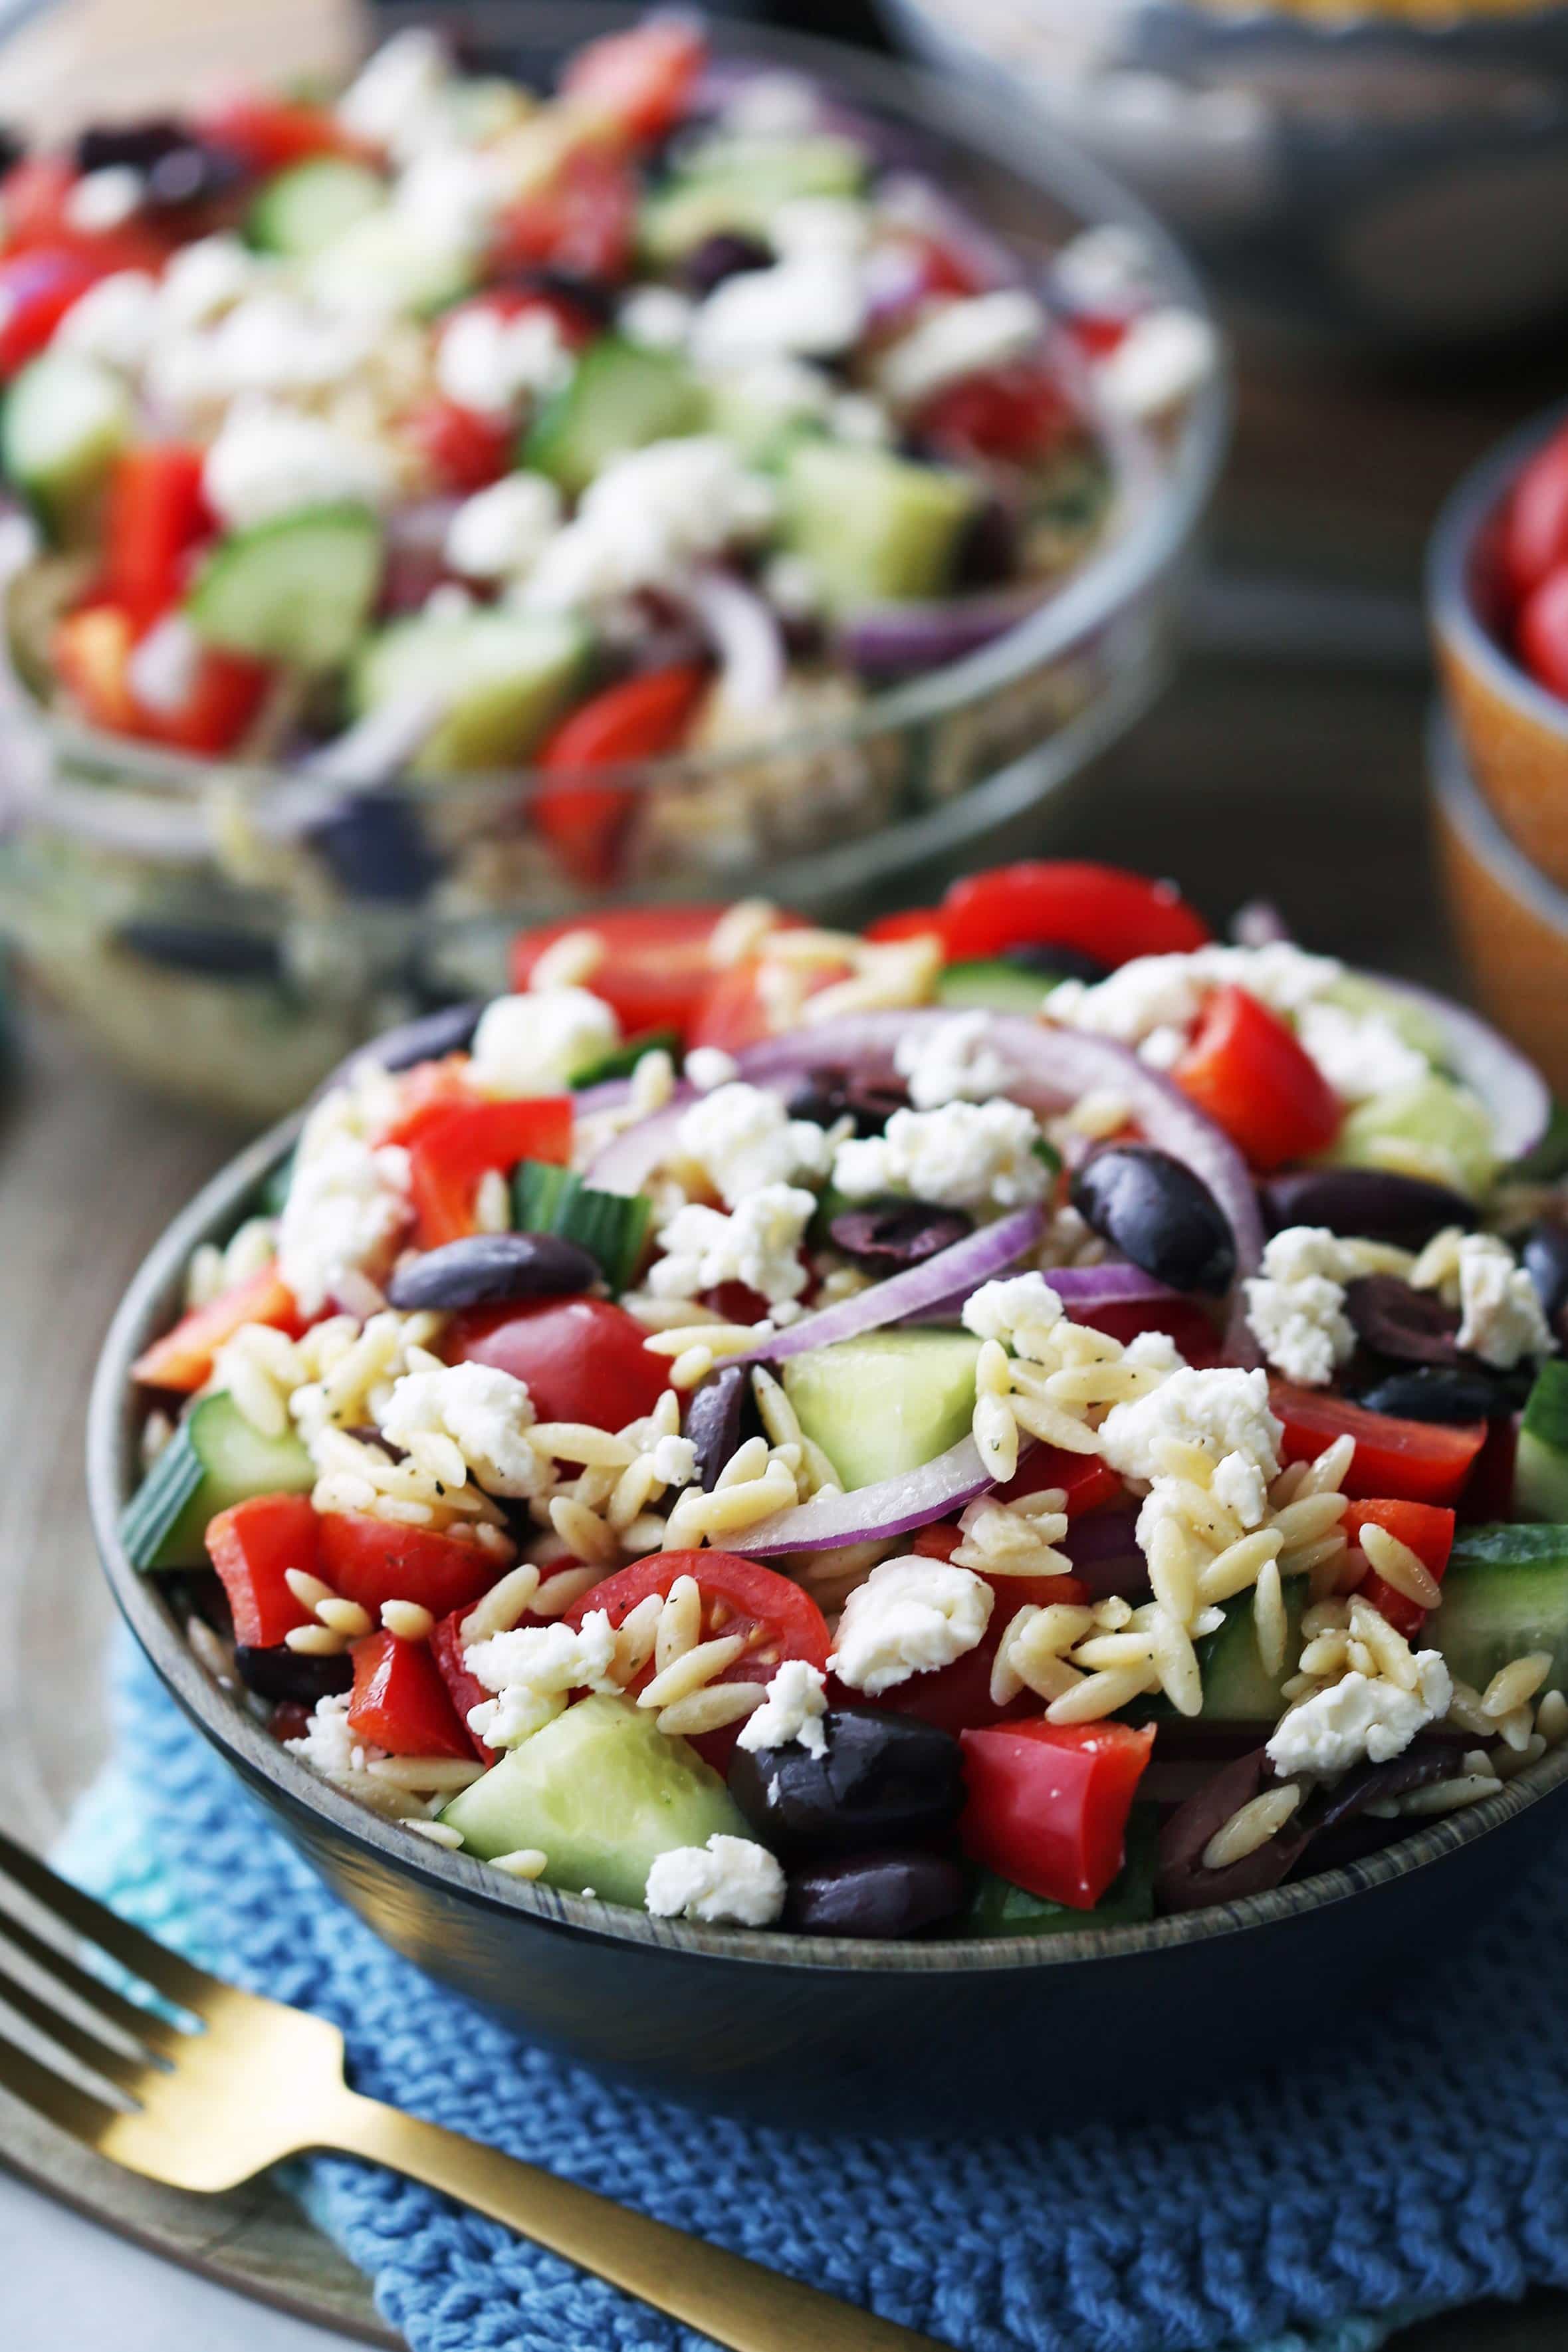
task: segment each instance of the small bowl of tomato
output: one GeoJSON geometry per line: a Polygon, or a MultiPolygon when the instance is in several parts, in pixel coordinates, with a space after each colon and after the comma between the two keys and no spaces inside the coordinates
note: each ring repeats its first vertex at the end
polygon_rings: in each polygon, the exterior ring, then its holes
{"type": "Polygon", "coordinates": [[[1488,455],[1458,485],[1439,520],[1432,542],[1427,580],[1428,612],[1447,694],[1475,786],[1511,841],[1552,885],[1568,888],[1568,408],[1560,407],[1533,419],[1488,455]]]}

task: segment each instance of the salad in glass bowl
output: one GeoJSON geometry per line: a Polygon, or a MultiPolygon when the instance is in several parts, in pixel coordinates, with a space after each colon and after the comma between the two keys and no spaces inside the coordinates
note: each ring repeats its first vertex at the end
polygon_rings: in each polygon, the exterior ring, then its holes
{"type": "Polygon", "coordinates": [[[164,1585],[201,1662],[299,1759],[413,1834],[525,1878],[674,1917],[849,1936],[1045,1934],[1228,1901],[1398,1838],[1413,1819],[1476,1803],[1568,1734],[1568,1201],[1539,1176],[1550,1102],[1528,1064],[1459,1006],[1304,951],[1253,909],[1225,945],[1173,887],[1107,867],[1048,863],[995,870],[864,934],[825,932],[764,901],[620,916],[517,940],[511,993],[381,1040],[317,1095],[249,1218],[190,1262],[186,1311],[139,1360],[146,1471],[121,1528],[129,1559],[164,1585]]]}
{"type": "Polygon", "coordinates": [[[462,71],[434,31],[397,32],[329,105],[247,93],[170,119],[86,127],[69,152],[21,156],[0,184],[0,473],[29,521],[11,533],[6,594],[18,782],[26,845],[5,895],[54,983],[181,1083],[180,1052],[280,1106],[400,1003],[437,997],[526,915],[706,869],[730,877],[850,841],[956,797],[1094,703],[1141,655],[1105,630],[1145,577],[1134,548],[1217,358],[1207,320],[1168,295],[1157,247],[1123,225],[1073,237],[1048,163],[1032,200],[1055,257],[998,234],[948,191],[940,142],[930,146],[801,74],[715,60],[695,19],[664,16],[578,48],[542,96],[511,75],[462,71]],[[1097,580],[1075,625],[1061,597],[1097,580]]]}

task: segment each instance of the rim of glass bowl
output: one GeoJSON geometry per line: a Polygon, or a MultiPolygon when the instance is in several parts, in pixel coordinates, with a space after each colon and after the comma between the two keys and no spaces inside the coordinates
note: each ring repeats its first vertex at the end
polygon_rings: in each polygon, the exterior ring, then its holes
{"type": "MultiPolygon", "coordinates": [[[[1152,435],[1093,415],[1113,457],[1121,523],[1063,583],[989,646],[870,697],[848,718],[736,748],[591,770],[597,784],[642,791],[716,780],[768,762],[818,755],[884,739],[972,709],[1077,649],[1159,582],[1186,550],[1211,494],[1227,446],[1232,402],[1222,358],[1190,399],[1164,457],[1152,435]]],[[[1025,109],[1016,119],[977,96],[939,84],[935,77],[831,42],[724,18],[712,26],[720,57],[794,68],[915,129],[1000,166],[1084,226],[1126,226],[1145,242],[1161,299],[1213,319],[1199,281],[1170,233],[1119,181],[1025,109]]],[[[259,761],[225,761],[148,745],[53,714],[23,688],[21,721],[62,759],[173,793],[201,794],[217,781],[290,795],[311,782],[307,772],[259,761]]],[[[579,5],[579,0],[485,0],[441,13],[440,25],[453,38],[549,56],[639,20],[645,9],[579,5]]],[[[504,800],[516,810],[544,787],[571,780],[524,768],[422,777],[421,789],[504,800]]],[[[399,5],[378,16],[377,36],[429,20],[425,10],[399,5]]],[[[335,784],[335,798],[380,787],[335,784]]]]}

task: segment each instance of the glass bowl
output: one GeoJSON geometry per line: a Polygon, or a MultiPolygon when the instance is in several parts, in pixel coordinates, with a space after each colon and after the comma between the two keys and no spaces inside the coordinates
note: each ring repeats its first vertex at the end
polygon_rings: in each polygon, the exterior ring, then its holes
{"type": "MultiPolygon", "coordinates": [[[[613,877],[600,883],[571,870],[538,818],[541,785],[523,771],[356,793],[293,772],[193,758],[102,734],[47,714],[15,682],[0,713],[0,916],[34,976],[139,1081],[256,1119],[293,1104],[358,1041],[419,1012],[504,985],[506,943],[518,926],[580,915],[617,900],[720,898],[760,891],[814,912],[849,912],[915,864],[954,856],[1062,784],[1132,721],[1165,680],[1176,590],[1223,451],[1228,398],[1217,373],[1166,425],[1146,429],[1103,419],[1113,484],[1107,525],[1086,559],[1000,637],[789,736],[591,775],[614,836],[613,877]]],[[[1055,137],[914,74],[831,46],[728,24],[715,27],[719,58],[799,70],[841,89],[1040,275],[1050,255],[1082,229],[1116,222],[1143,240],[1158,299],[1202,312],[1204,300],[1178,249],[1120,184],[1055,137]]],[[[467,66],[538,76],[567,49],[633,12],[503,5],[441,12],[467,66]]]]}

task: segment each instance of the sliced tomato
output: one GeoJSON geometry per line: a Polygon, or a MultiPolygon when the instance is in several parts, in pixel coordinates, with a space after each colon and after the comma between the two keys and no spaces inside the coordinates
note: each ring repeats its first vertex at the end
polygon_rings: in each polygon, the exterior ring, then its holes
{"type": "Polygon", "coordinates": [[[194,1394],[212,1376],[214,1354],[245,1324],[262,1323],[298,1338],[307,1327],[292,1292],[279,1276],[276,1264],[269,1265],[205,1305],[189,1311],[172,1328],[146,1349],[132,1367],[132,1378],[149,1386],[194,1394]]]}
{"type": "Polygon", "coordinates": [[[491,1749],[468,1726],[467,1717],[474,1708],[495,1696],[466,1668],[461,1626],[472,1604],[464,1604],[438,1621],[430,1638],[430,1652],[474,1753],[486,1764],[497,1760],[497,1751],[491,1749]]]}
{"type": "Polygon", "coordinates": [[[376,1614],[387,1601],[411,1601],[442,1618],[455,1610],[470,1608],[497,1580],[500,1570],[494,1556],[472,1543],[423,1528],[399,1525],[362,1513],[329,1511],[320,1515],[319,1524],[319,1573],[334,1591],[376,1614]]]}
{"type": "Polygon", "coordinates": [[[1282,1461],[1314,1461],[1339,1435],[1349,1434],[1355,1440],[1355,1452],[1342,1489],[1354,1498],[1391,1498],[1447,1506],[1456,1501],[1486,1440],[1487,1423],[1445,1424],[1409,1421],[1375,1413],[1340,1396],[1277,1381],[1270,1384],[1270,1406],[1283,1425],[1282,1461]]]}
{"type": "Polygon", "coordinates": [[[102,266],[73,249],[39,247],[12,255],[0,261],[0,374],[8,377],[45,348],[61,320],[104,274],[102,266]]]}
{"type": "Polygon", "coordinates": [[[129,665],[136,637],[130,615],[119,605],[97,601],[79,607],[57,622],[51,639],[54,665],[57,677],[89,724],[117,733],[133,735],[141,731],[141,713],[130,686],[129,665]]]}
{"type": "Polygon", "coordinates": [[[1253,1168],[1266,1171],[1326,1149],[1339,1131],[1343,1107],[1285,1022],[1242,988],[1226,985],[1211,996],[1192,1042],[1172,1074],[1183,1091],[1231,1138],[1253,1168]]]}
{"type": "MultiPolygon", "coordinates": [[[[671,1028],[685,1035],[716,977],[709,947],[716,926],[728,910],[723,904],[675,904],[637,908],[608,908],[586,923],[580,916],[528,930],[517,937],[510,952],[513,987],[527,991],[539,957],[566,933],[590,929],[605,942],[605,959],[591,979],[593,990],[612,1006],[628,1034],[671,1028]]],[[[802,919],[784,913],[780,924],[796,925],[802,919]]]]}
{"type": "Polygon", "coordinates": [[[410,1146],[410,1194],[415,1211],[417,1244],[423,1249],[434,1248],[473,1234],[476,1193],[482,1176],[494,1170],[507,1174],[524,1159],[564,1165],[570,1152],[573,1114],[569,1096],[508,1101],[432,1104],[410,1146]]]}
{"type": "Polygon", "coordinates": [[[118,461],[110,483],[103,565],[109,595],[128,612],[138,631],[148,626],[175,602],[184,584],[184,565],[193,547],[214,527],[204,491],[204,453],[198,446],[181,442],[146,442],[126,452],[118,461]]]}
{"type": "MultiPolygon", "coordinates": [[[[1370,1523],[1379,1527],[1412,1549],[1439,1584],[1450,1557],[1456,1521],[1454,1510],[1408,1500],[1376,1498],[1355,1502],[1346,1517],[1345,1531],[1353,1546],[1359,1546],[1359,1530],[1370,1523]]],[[[1427,1609],[1390,1585],[1371,1568],[1356,1590],[1407,1640],[1419,1632],[1428,1613],[1427,1609]]]]}
{"type": "Polygon", "coordinates": [[[539,1420],[572,1421],[614,1431],[651,1412],[668,1384],[668,1362],[647,1349],[643,1328],[622,1308],[606,1300],[580,1297],[542,1300],[465,1310],[454,1317],[442,1348],[448,1362],[473,1361],[498,1367],[526,1381],[539,1420]]]}
{"type": "Polygon", "coordinates": [[[547,184],[508,205],[497,223],[489,258],[495,270],[549,268],[593,281],[617,283],[627,275],[634,247],[638,201],[637,183],[622,155],[602,147],[589,145],[571,152],[547,184]]]}
{"type": "Polygon", "coordinates": [[[1536,680],[1557,697],[1568,698],[1568,560],[1563,561],[1531,590],[1519,615],[1518,640],[1521,657],[1536,680]]]}
{"type": "Polygon", "coordinates": [[[254,176],[267,176],[302,162],[328,154],[363,154],[362,146],[347,133],[329,109],[310,104],[239,95],[205,109],[196,120],[203,139],[236,155],[254,176]]]}
{"type": "MultiPolygon", "coordinates": [[[[549,738],[537,756],[537,767],[547,775],[575,776],[593,768],[618,767],[666,755],[678,748],[706,690],[709,674],[697,665],[682,665],[633,677],[601,692],[567,717],[549,738]]],[[[562,782],[538,787],[529,804],[535,824],[552,845],[575,880],[600,887],[612,878],[625,831],[639,802],[634,784],[562,782]]]]}
{"type": "Polygon", "coordinates": [[[491,486],[511,468],[517,430],[510,417],[482,413],[439,394],[422,403],[402,420],[400,433],[427,462],[437,490],[464,497],[491,486]]]}
{"type": "Polygon", "coordinates": [[[399,1756],[469,1759],[474,1751],[465,1726],[460,1722],[444,1682],[425,1642],[408,1641],[383,1630],[352,1643],[353,1684],[347,1720],[356,1738],[399,1756]]]}
{"type": "MultiPolygon", "coordinates": [[[[766,959],[756,956],[740,960],[715,977],[691,1024],[687,1037],[688,1046],[703,1045],[737,1054],[774,1034],[778,1025],[762,984],[766,959]]],[[[852,967],[848,962],[813,964],[803,976],[803,995],[808,998],[851,976],[852,967]]]]}
{"type": "Polygon", "coordinates": [[[1112,968],[1143,955],[1191,951],[1210,941],[1209,928],[1170,882],[1154,881],[1117,867],[1078,861],[1032,861],[990,870],[961,880],[947,892],[939,913],[948,958],[952,961],[994,957],[1019,945],[1071,948],[1112,968]]]}
{"type": "MultiPolygon", "coordinates": [[[[707,1550],[658,1553],[624,1569],[581,1595],[566,1615],[568,1623],[580,1627],[590,1612],[603,1610],[617,1629],[632,1608],[653,1592],[665,1597],[679,1576],[695,1579],[702,1601],[702,1640],[738,1634],[747,1643],[746,1651],[715,1678],[718,1683],[768,1683],[783,1659],[800,1659],[825,1672],[830,1645],[829,1631],[820,1608],[800,1586],[770,1569],[737,1554],[707,1550]]],[[[734,1747],[737,1725],[699,1736],[694,1743],[708,1760],[720,1768],[734,1747]]],[[[631,1687],[633,1693],[652,1678],[653,1664],[631,1687]]]]}
{"type": "Polygon", "coordinates": [[[1020,361],[1015,364],[969,375],[938,394],[917,413],[913,424],[924,441],[944,455],[960,460],[998,460],[1024,467],[1039,466],[1061,446],[1078,426],[1077,414],[1054,373],[1039,362],[1020,361]]]}
{"type": "Polygon", "coordinates": [[[1558,566],[1568,562],[1568,427],[1563,427],[1532,457],[1518,478],[1507,504],[1501,533],[1500,554],[1505,583],[1515,602],[1523,600],[1558,566]]]}
{"type": "Polygon", "coordinates": [[[215,1516],[206,1528],[206,1549],[228,1598],[237,1643],[246,1647],[273,1647],[282,1643],[289,1632],[311,1622],[311,1612],[296,1598],[286,1579],[290,1569],[314,1575],[318,1570],[318,1517],[308,1496],[272,1493],[251,1497],[215,1516]]]}
{"type": "Polygon", "coordinates": [[[963,1731],[962,1741],[967,1802],[958,1828],[969,1856],[1030,1893],[1081,1909],[1091,1909],[1124,1867],[1126,1819],[1155,1737],[1153,1726],[1138,1728],[1111,1721],[1068,1727],[1035,1721],[963,1731]]]}
{"type": "Polygon", "coordinates": [[[560,84],[565,95],[635,142],[659,141],[685,117],[706,61],[707,46],[698,24],[684,16],[655,16],[627,32],[609,35],[588,44],[569,61],[560,84]]]}

